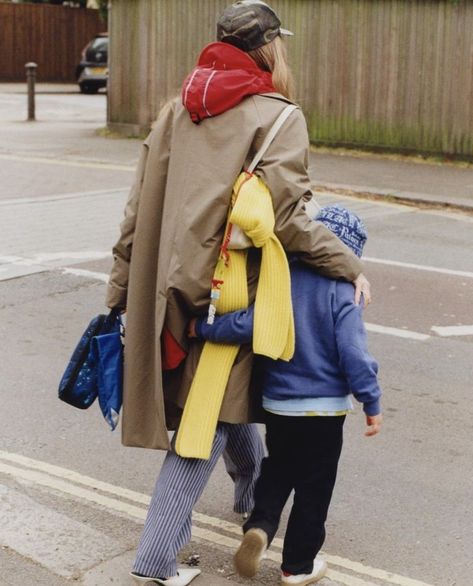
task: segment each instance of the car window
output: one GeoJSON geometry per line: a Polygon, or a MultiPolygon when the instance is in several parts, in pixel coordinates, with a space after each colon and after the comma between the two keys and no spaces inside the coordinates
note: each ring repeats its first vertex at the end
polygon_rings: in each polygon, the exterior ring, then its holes
{"type": "Polygon", "coordinates": [[[89,48],[96,51],[107,51],[108,45],[108,38],[97,38],[92,41],[92,42],[89,48]]]}

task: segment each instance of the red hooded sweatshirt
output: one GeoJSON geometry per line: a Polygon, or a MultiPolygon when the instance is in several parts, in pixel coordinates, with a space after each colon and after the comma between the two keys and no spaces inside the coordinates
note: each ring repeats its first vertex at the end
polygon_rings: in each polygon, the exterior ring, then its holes
{"type": "Polygon", "coordinates": [[[198,123],[206,118],[216,116],[234,107],[246,97],[251,95],[272,92],[276,91],[273,85],[271,73],[262,70],[248,54],[228,43],[214,42],[204,48],[199,58],[197,66],[184,81],[182,92],[182,103],[189,113],[193,122],[198,123]]]}

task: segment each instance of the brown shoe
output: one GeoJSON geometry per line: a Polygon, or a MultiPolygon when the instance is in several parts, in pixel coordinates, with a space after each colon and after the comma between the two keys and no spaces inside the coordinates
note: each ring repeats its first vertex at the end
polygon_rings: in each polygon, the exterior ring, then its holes
{"type": "Polygon", "coordinates": [[[258,570],[260,562],[267,547],[268,540],[267,535],[262,529],[252,528],[245,533],[239,548],[234,556],[234,562],[235,568],[238,574],[243,577],[250,578],[254,576],[258,570]]]}

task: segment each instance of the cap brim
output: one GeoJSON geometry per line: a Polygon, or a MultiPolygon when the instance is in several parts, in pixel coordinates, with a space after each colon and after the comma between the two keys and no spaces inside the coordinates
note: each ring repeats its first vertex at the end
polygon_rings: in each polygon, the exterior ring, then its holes
{"type": "Polygon", "coordinates": [[[283,28],[280,28],[279,31],[281,35],[288,36],[294,36],[294,34],[293,32],[283,28]]]}

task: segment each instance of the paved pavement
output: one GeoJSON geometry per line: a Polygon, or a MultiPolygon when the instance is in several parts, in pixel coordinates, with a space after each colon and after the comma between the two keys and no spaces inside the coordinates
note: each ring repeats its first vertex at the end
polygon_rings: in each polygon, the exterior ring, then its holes
{"type": "Polygon", "coordinates": [[[459,209],[473,213],[473,165],[427,162],[410,157],[398,160],[394,157],[380,155],[358,154],[325,154],[320,150],[311,153],[310,168],[318,189],[324,188],[342,193],[365,196],[370,195],[378,199],[386,198],[391,201],[410,202],[428,207],[434,207],[459,209]]]}
{"type": "MultiPolygon", "coordinates": [[[[0,451],[0,584],[11,586],[59,586],[75,582],[86,586],[129,585],[128,572],[162,453],[121,448],[117,434],[109,434],[97,410],[81,412],[59,402],[54,394],[57,382],[77,338],[91,316],[103,310],[104,285],[111,262],[110,255],[139,148],[139,141],[99,137],[94,130],[104,122],[104,96],[44,95],[42,121],[36,125],[19,122],[23,96],[10,92],[7,110],[0,87],[0,175],[0,334],[3,342],[0,357],[0,381],[2,445],[0,451]]],[[[473,267],[473,220],[470,216],[321,193],[320,203],[340,201],[363,216],[369,232],[365,261],[376,299],[366,316],[372,351],[380,362],[386,420],[382,435],[372,440],[364,439],[361,413],[347,420],[344,450],[324,548],[331,570],[320,586],[471,586],[473,538],[471,415],[473,267]]],[[[241,519],[231,512],[232,487],[220,463],[195,512],[193,540],[179,558],[184,564],[192,554],[199,554],[204,575],[194,582],[198,586],[245,584],[272,586],[278,583],[277,561],[281,553],[281,531],[256,581],[243,581],[234,574],[230,559],[240,534],[241,519]]],[[[342,158],[330,155],[334,170],[342,158]]]]}
{"type": "MultiPolygon", "coordinates": [[[[0,84],[0,121],[3,125],[0,140],[0,154],[14,153],[21,156],[44,157],[44,145],[48,143],[47,156],[61,159],[109,164],[125,165],[133,169],[138,156],[140,140],[128,139],[106,139],[95,134],[97,126],[105,126],[105,94],[84,97],[78,94],[76,85],[39,84],[37,115],[39,122],[33,125],[21,122],[21,105],[25,89],[23,84],[0,84]],[[81,128],[76,126],[80,120],[81,128]]],[[[320,190],[326,189],[343,193],[358,193],[441,206],[446,206],[473,211],[473,163],[441,163],[433,160],[425,161],[418,157],[395,157],[346,151],[327,151],[323,149],[316,149],[311,153],[310,168],[315,184],[320,190]]],[[[91,166],[87,174],[87,185],[93,182],[94,171],[91,166]]],[[[24,110],[26,116],[26,97],[24,97],[24,110]]],[[[23,186],[22,195],[28,195],[23,186]]]]}

